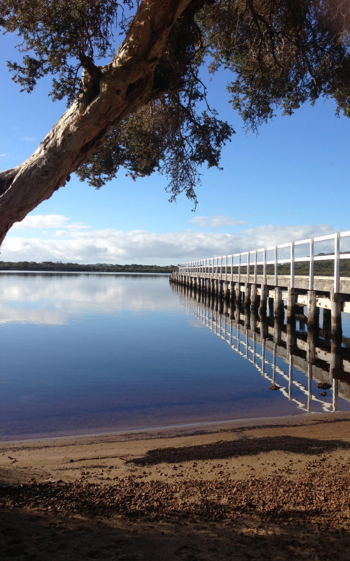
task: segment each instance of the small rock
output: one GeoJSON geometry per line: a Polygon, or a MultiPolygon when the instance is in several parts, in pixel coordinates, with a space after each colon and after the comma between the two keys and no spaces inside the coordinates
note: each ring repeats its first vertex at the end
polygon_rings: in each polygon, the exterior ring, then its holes
{"type": "Polygon", "coordinates": [[[327,383],[321,383],[321,382],[317,384],[317,387],[320,389],[328,390],[329,389],[332,387],[331,384],[327,383]]]}

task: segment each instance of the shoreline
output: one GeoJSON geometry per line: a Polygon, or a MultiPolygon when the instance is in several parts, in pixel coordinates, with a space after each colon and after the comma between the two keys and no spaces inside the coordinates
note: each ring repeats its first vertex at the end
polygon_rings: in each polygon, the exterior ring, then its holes
{"type": "Polygon", "coordinates": [[[350,411],[343,411],[339,412],[321,412],[301,413],[293,415],[279,415],[268,417],[255,417],[236,419],[210,420],[194,421],[164,425],[137,426],[129,428],[101,427],[95,429],[75,430],[59,431],[10,435],[2,435],[0,438],[0,443],[25,442],[62,439],[92,437],[103,437],[119,435],[128,435],[148,433],[165,433],[169,438],[182,434],[190,434],[200,432],[213,433],[219,430],[229,430],[238,427],[263,426],[273,424],[285,423],[289,424],[293,421],[307,424],[315,419],[322,420],[328,420],[337,419],[340,417],[350,417],[350,411]]]}
{"type": "Polygon", "coordinates": [[[210,561],[246,561],[256,558],[263,561],[298,561],[302,558],[324,561],[335,558],[340,561],[347,561],[350,544],[350,412],[332,414],[318,413],[296,416],[238,420],[202,426],[187,425],[99,434],[10,441],[0,441],[0,547],[4,561],[28,559],[35,561],[79,561],[91,558],[106,561],[210,561]]]}

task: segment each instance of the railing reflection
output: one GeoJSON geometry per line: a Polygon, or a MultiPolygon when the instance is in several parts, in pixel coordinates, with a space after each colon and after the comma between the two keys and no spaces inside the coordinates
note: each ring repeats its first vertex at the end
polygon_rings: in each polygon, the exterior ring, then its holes
{"type": "Polygon", "coordinates": [[[214,333],[228,343],[230,347],[247,360],[271,383],[270,389],[277,389],[288,399],[296,403],[297,407],[306,412],[321,410],[328,412],[338,411],[338,396],[350,403],[350,338],[332,338],[327,311],[321,319],[322,327],[318,325],[308,331],[306,327],[307,318],[303,313],[295,314],[286,321],[286,314],[281,313],[274,315],[272,309],[267,308],[268,312],[265,316],[257,314],[256,310],[243,307],[236,303],[234,307],[230,301],[180,285],[172,285],[172,289],[179,295],[180,303],[192,314],[214,333]],[[307,379],[301,382],[300,375],[295,376],[297,371],[304,373],[307,379]],[[283,361],[289,368],[283,369],[278,362],[283,366],[283,361]]]}

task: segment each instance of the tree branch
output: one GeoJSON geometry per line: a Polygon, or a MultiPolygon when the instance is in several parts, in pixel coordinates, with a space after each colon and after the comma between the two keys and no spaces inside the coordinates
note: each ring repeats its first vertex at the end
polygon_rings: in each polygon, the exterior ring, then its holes
{"type": "MultiPolygon", "coordinates": [[[[0,174],[0,244],[14,222],[20,221],[43,201],[51,197],[54,192],[68,181],[71,175],[99,146],[112,124],[117,124],[148,101],[152,85],[155,68],[162,55],[165,43],[176,20],[192,1],[190,0],[144,0],[137,11],[128,33],[112,62],[101,69],[101,76],[99,80],[99,92],[82,114],[79,103],[74,103],[62,117],[49,133],[32,156],[19,167],[0,174]]],[[[205,0],[195,0],[196,5],[204,5],[205,0]]],[[[90,72],[95,73],[95,69],[88,63],[90,72]]]]}

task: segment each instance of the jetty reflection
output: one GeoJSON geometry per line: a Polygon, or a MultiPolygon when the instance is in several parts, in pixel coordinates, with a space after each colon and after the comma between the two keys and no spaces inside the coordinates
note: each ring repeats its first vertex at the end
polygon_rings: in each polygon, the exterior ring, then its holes
{"type": "MultiPolygon", "coordinates": [[[[258,313],[256,308],[243,305],[228,298],[221,298],[213,293],[206,293],[184,285],[172,284],[172,290],[178,294],[180,302],[184,307],[214,333],[229,344],[231,348],[255,366],[262,376],[271,382],[271,389],[277,389],[289,400],[295,402],[298,408],[305,412],[319,411],[330,412],[338,411],[339,399],[350,402],[350,338],[332,335],[331,320],[328,310],[322,310],[317,323],[313,323],[313,329],[307,328],[307,311],[301,305],[297,308],[299,313],[289,314],[282,310],[275,314],[273,301],[267,302],[266,313],[258,313]]],[[[343,403],[342,410],[349,408],[343,403]]]]}

